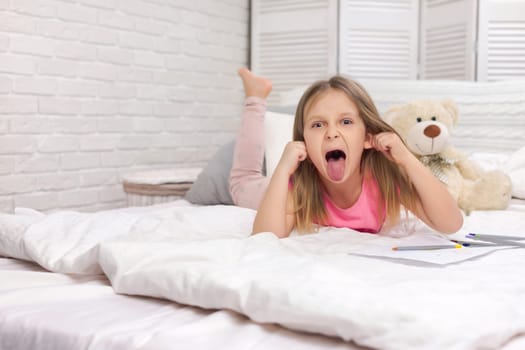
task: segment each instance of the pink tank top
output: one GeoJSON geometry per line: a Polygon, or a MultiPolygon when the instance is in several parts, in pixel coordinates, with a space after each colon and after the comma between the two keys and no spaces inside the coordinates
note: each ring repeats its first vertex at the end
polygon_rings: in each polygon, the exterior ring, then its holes
{"type": "Polygon", "coordinates": [[[361,193],[355,204],[349,208],[345,209],[341,209],[335,205],[325,192],[323,196],[327,213],[327,221],[323,225],[344,228],[348,228],[364,232],[377,233],[381,228],[385,220],[385,204],[382,199],[380,191],[376,181],[371,178],[363,180],[361,193]]]}

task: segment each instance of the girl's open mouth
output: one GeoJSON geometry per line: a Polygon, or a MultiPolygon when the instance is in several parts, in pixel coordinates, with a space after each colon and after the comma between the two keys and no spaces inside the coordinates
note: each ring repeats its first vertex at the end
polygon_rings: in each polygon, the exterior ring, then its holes
{"type": "Polygon", "coordinates": [[[345,166],[346,155],[344,151],[338,149],[330,151],[325,154],[325,158],[327,162],[327,169],[328,175],[332,181],[339,181],[343,178],[344,174],[345,166]]]}

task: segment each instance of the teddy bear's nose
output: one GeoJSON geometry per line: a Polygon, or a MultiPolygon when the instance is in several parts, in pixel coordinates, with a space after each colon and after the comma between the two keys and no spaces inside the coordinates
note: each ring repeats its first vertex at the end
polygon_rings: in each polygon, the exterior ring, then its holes
{"type": "Polygon", "coordinates": [[[438,136],[439,136],[441,131],[439,127],[435,125],[428,125],[424,130],[424,135],[430,138],[434,138],[438,136]]]}

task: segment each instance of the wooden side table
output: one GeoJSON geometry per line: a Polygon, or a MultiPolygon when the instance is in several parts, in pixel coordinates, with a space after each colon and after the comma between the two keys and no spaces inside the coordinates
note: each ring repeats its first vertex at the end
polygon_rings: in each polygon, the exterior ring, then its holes
{"type": "Polygon", "coordinates": [[[184,169],[168,169],[145,171],[128,174],[123,177],[123,188],[126,193],[128,206],[145,206],[172,201],[183,198],[185,194],[190,188],[202,169],[198,168],[186,168],[184,169]]]}

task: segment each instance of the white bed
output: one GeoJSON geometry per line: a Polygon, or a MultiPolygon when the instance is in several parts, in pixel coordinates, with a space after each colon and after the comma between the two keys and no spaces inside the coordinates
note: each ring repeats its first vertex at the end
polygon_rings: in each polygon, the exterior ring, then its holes
{"type": "MultiPolygon", "coordinates": [[[[493,348],[513,349],[525,343],[525,308],[525,280],[522,272],[525,265],[525,249],[501,249],[471,258],[464,256],[454,263],[445,264],[403,259],[362,256],[358,253],[386,241],[388,245],[412,237],[394,238],[329,229],[317,235],[297,236],[278,241],[270,233],[249,237],[247,233],[254,211],[228,206],[197,207],[182,200],[154,207],[125,209],[89,214],[66,212],[44,215],[25,210],[16,215],[1,215],[0,246],[2,254],[36,261],[45,268],[17,259],[0,259],[0,349],[120,349],[219,348],[238,349],[295,348],[299,349],[358,348],[351,340],[363,346],[390,349],[456,348],[460,349],[493,348]],[[118,295],[114,291],[125,294],[153,296],[159,299],[118,295]],[[297,330],[331,335],[336,338],[296,332],[297,330]],[[296,331],[285,330],[275,322],[296,331]],[[100,266],[110,279],[101,274],[100,266]],[[209,310],[182,305],[200,306],[209,310]]],[[[525,200],[514,200],[507,211],[476,212],[467,218],[465,227],[457,238],[469,231],[523,235],[525,200]]],[[[421,226],[415,232],[426,231],[421,226]]]]}
{"type": "MultiPolygon", "coordinates": [[[[14,214],[0,214],[0,257],[0,294],[0,349],[227,349],[503,349],[525,349],[525,247],[463,248],[437,251],[394,253],[390,247],[410,242],[448,242],[410,217],[392,231],[379,235],[363,234],[350,230],[325,228],[318,234],[278,239],[270,233],[249,236],[254,211],[226,205],[197,206],[181,200],[160,205],[104,211],[96,213],[61,212],[45,214],[22,208],[14,214]]],[[[513,198],[508,209],[501,211],[478,211],[465,218],[464,228],[451,237],[463,239],[468,232],[525,236],[525,199],[513,198]]],[[[525,170],[525,151],[523,139],[511,134],[498,153],[471,155],[488,167],[502,168],[513,163],[514,183],[523,187],[522,175],[525,170]]],[[[514,132],[523,130],[523,113],[519,112],[520,121],[511,118],[514,132]]],[[[525,97],[517,105],[525,110],[525,97]]]]}

